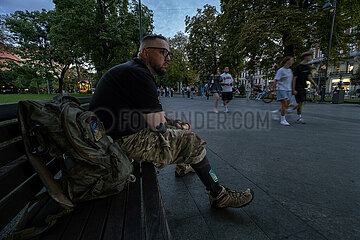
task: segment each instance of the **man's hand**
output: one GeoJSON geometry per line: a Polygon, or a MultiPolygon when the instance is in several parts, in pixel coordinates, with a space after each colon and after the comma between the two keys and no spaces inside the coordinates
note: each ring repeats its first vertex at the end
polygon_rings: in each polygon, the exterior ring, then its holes
{"type": "Polygon", "coordinates": [[[293,95],[297,95],[299,93],[295,90],[292,91],[293,95]]]}
{"type": "Polygon", "coordinates": [[[165,120],[166,119],[168,124],[173,126],[177,128],[178,129],[187,130],[191,130],[192,128],[191,124],[185,121],[178,120],[174,120],[172,119],[167,116],[165,116],[165,120]]]}
{"type": "Polygon", "coordinates": [[[192,128],[191,124],[185,121],[178,120],[174,120],[174,122],[173,126],[174,126],[179,129],[186,130],[191,130],[192,128]]]}

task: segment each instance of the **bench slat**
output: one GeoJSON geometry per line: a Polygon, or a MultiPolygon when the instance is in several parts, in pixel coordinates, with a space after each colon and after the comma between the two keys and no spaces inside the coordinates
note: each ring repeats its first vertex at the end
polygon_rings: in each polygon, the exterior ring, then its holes
{"type": "Polygon", "coordinates": [[[87,222],[86,228],[85,228],[81,238],[83,240],[93,239],[100,240],[102,237],[103,230],[106,223],[107,218],[111,200],[110,198],[101,198],[103,199],[98,199],[94,202],[95,206],[87,222]]]}
{"type": "MultiPolygon", "coordinates": [[[[7,225],[8,222],[15,217],[20,210],[30,201],[31,201],[36,194],[44,187],[38,175],[34,174],[25,182],[11,193],[7,198],[1,199],[0,204],[0,213],[6,213],[1,215],[0,222],[0,229],[7,225]]],[[[58,160],[54,159],[54,160],[50,161],[48,165],[49,170],[55,175],[59,168],[58,160]]]]}
{"type": "MultiPolygon", "coordinates": [[[[43,213],[44,208],[48,209],[48,207],[51,203],[50,202],[55,200],[53,200],[49,197],[50,198],[45,198],[36,203],[33,208],[29,211],[29,214],[27,219],[27,223],[25,227],[25,228],[29,228],[35,226],[40,226],[40,223],[37,223],[37,225],[33,225],[35,221],[39,222],[39,215],[40,217],[43,213]]],[[[36,239],[38,239],[37,237],[36,239]]]]}
{"type": "Polygon", "coordinates": [[[0,121],[3,121],[13,119],[17,117],[17,103],[10,103],[6,104],[0,104],[0,110],[1,114],[0,117],[0,121]]]}
{"type": "Polygon", "coordinates": [[[4,147],[0,149],[0,157],[1,155],[0,162],[0,168],[4,166],[10,162],[16,159],[17,159],[25,154],[25,150],[24,145],[22,140],[19,140],[4,147]]]}
{"type": "Polygon", "coordinates": [[[80,239],[83,232],[86,227],[87,223],[87,221],[94,207],[94,203],[93,201],[89,201],[89,202],[82,203],[77,205],[73,213],[71,213],[71,216],[65,216],[65,218],[60,220],[65,223],[65,222],[69,223],[65,226],[64,224],[64,227],[54,226],[56,229],[51,231],[53,231],[59,235],[61,234],[61,239],[67,240],[68,239],[80,239]]]}
{"type": "MultiPolygon", "coordinates": [[[[62,207],[54,200],[50,197],[44,206],[39,212],[28,225],[27,227],[32,227],[36,226],[40,227],[47,226],[47,225],[44,220],[45,220],[47,216],[55,214],[61,211],[62,207]]],[[[57,239],[60,237],[52,232],[49,231],[55,226],[52,226],[51,228],[47,230],[42,234],[39,235],[32,239],[33,240],[45,239],[48,240],[57,239]]],[[[60,218],[56,223],[58,227],[65,223],[62,222],[66,216],[64,218],[60,218]]]]}
{"type": "Polygon", "coordinates": [[[136,176],[136,180],[134,183],[130,183],[128,189],[126,211],[124,228],[125,230],[123,238],[125,240],[131,240],[144,239],[144,236],[142,236],[143,229],[142,228],[141,206],[141,194],[140,175],[140,171],[139,166],[135,166],[133,174],[136,176]]]}
{"type": "Polygon", "coordinates": [[[104,235],[103,239],[106,240],[112,240],[121,239],[123,230],[125,213],[126,195],[127,191],[125,190],[119,194],[115,195],[112,199],[110,208],[108,218],[107,224],[104,230],[104,235]]]}
{"type": "Polygon", "coordinates": [[[142,163],[142,185],[143,189],[144,209],[146,237],[146,239],[171,239],[171,237],[169,229],[164,210],[163,202],[161,197],[155,169],[153,165],[149,163],[142,163]]]}
{"type": "Polygon", "coordinates": [[[14,122],[6,124],[0,126],[0,143],[12,139],[21,135],[21,131],[18,122],[14,122]]]}
{"type": "MultiPolygon", "coordinates": [[[[21,157],[23,158],[16,159],[18,160],[12,162],[11,165],[5,166],[10,169],[0,176],[0,182],[7,183],[7,184],[2,185],[0,189],[0,200],[13,190],[24,182],[31,176],[36,172],[29,161],[28,160],[26,156],[21,157]]],[[[53,158],[49,155],[43,158],[45,164],[48,164],[52,159],[53,158]]]]}
{"type": "Polygon", "coordinates": [[[14,166],[8,171],[2,175],[0,177],[0,182],[3,183],[7,183],[2,185],[0,189],[0,200],[4,197],[32,175],[36,172],[35,171],[29,161],[24,157],[24,159],[20,159],[15,166],[14,166]]]}
{"type": "Polygon", "coordinates": [[[91,99],[91,97],[79,97],[81,98],[77,98],[80,102],[82,104],[89,103],[91,99]]]}
{"type": "MultiPolygon", "coordinates": [[[[13,119],[17,117],[17,113],[18,103],[8,103],[6,104],[0,104],[0,110],[1,114],[0,117],[0,121],[3,121],[13,119]]],[[[81,104],[89,103],[91,99],[91,97],[81,97],[83,98],[78,98],[81,104]]]]}

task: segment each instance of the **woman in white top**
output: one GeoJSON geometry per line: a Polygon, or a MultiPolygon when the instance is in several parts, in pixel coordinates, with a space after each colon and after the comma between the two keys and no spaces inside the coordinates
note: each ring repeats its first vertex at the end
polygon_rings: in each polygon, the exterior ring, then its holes
{"type": "MultiPolygon", "coordinates": [[[[288,106],[289,105],[292,94],[292,86],[293,74],[291,69],[289,68],[293,65],[294,61],[294,57],[288,56],[283,59],[283,60],[280,65],[280,68],[277,72],[275,77],[274,86],[274,91],[275,89],[277,94],[277,98],[281,103],[281,109],[280,107],[281,119],[280,124],[285,126],[289,126],[290,124],[286,121],[285,117],[285,113],[288,106]]],[[[274,113],[280,111],[278,110],[279,111],[274,111],[274,113]]]]}

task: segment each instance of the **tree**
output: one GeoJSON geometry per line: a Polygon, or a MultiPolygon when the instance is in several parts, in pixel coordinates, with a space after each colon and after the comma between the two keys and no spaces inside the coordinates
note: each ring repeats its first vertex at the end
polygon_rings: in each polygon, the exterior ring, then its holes
{"type": "MultiPolygon", "coordinates": [[[[16,47],[13,47],[13,52],[21,58],[22,60],[21,64],[10,64],[11,70],[19,74],[20,78],[24,80],[27,87],[29,85],[31,80],[37,82],[31,86],[38,86],[47,81],[52,81],[56,78],[58,82],[60,91],[62,89],[63,79],[65,73],[72,62],[73,61],[65,61],[63,49],[53,44],[50,35],[50,30],[54,21],[54,11],[48,11],[44,10],[40,11],[28,12],[18,11],[5,17],[4,25],[6,26],[12,37],[16,47]]],[[[40,92],[38,88],[36,92],[40,92]]]]}
{"type": "Polygon", "coordinates": [[[172,54],[171,61],[167,71],[167,77],[163,81],[166,86],[176,87],[178,82],[182,82],[186,84],[191,84],[195,82],[196,78],[196,72],[191,65],[188,60],[187,47],[189,41],[187,36],[183,32],[178,32],[174,37],[169,39],[169,43],[172,54]]]}
{"type": "MultiPolygon", "coordinates": [[[[105,71],[115,65],[126,61],[137,53],[139,38],[138,15],[138,6],[136,1],[118,0],[108,1],[110,0],[54,0],[56,7],[57,23],[54,28],[54,32],[61,33],[63,40],[72,46],[73,54],[78,57],[82,57],[93,64],[97,72],[97,79],[99,79],[105,71]]],[[[142,7],[143,21],[143,29],[144,35],[151,33],[153,29],[152,11],[145,6],[142,7]]]]}
{"type": "MultiPolygon", "coordinates": [[[[303,52],[309,50],[317,43],[319,44],[323,53],[327,53],[331,20],[331,13],[321,9],[325,1],[316,0],[310,1],[311,0],[299,1],[294,0],[280,1],[254,0],[247,1],[221,0],[222,13],[221,18],[221,23],[222,27],[225,31],[225,40],[237,54],[243,56],[248,70],[254,71],[258,68],[274,71],[278,64],[284,56],[288,55],[293,56],[298,56],[303,52]]],[[[343,0],[338,2],[336,13],[336,24],[334,30],[332,49],[332,56],[340,56],[346,54],[350,41],[357,42],[356,38],[352,40],[349,34],[346,34],[346,30],[351,27],[359,26],[359,2],[354,0],[343,0]]]]}
{"type": "MultiPolygon", "coordinates": [[[[358,46],[360,39],[359,31],[360,27],[360,2],[355,0],[343,0],[337,1],[336,8],[336,12],[334,30],[331,47],[330,60],[334,65],[338,61],[342,60],[348,56],[350,51],[350,46],[358,46]]],[[[332,10],[320,10],[320,13],[316,23],[314,25],[314,37],[319,44],[322,52],[327,58],[329,40],[330,36],[329,32],[330,32],[332,17],[333,13],[332,10]]]]}
{"type": "Polygon", "coordinates": [[[209,5],[205,5],[203,10],[198,9],[196,15],[192,17],[186,16],[185,22],[186,26],[186,31],[189,35],[189,43],[187,49],[189,61],[194,68],[198,73],[202,81],[207,81],[210,75],[219,64],[220,54],[220,48],[222,40],[222,36],[220,35],[219,26],[217,20],[218,13],[215,7],[209,5]]]}
{"type": "Polygon", "coordinates": [[[230,67],[231,71],[240,72],[243,68],[243,62],[244,58],[242,54],[242,47],[239,43],[241,38],[241,31],[244,24],[243,20],[242,13],[239,12],[243,9],[244,1],[227,0],[229,1],[223,1],[221,5],[221,12],[222,12],[219,16],[218,22],[219,26],[219,30],[223,36],[223,40],[221,46],[221,55],[220,62],[230,67]]]}
{"type": "Polygon", "coordinates": [[[51,47],[48,35],[50,28],[50,20],[52,13],[45,10],[41,11],[27,12],[18,11],[5,17],[4,23],[16,43],[16,47],[13,47],[13,52],[22,59],[21,65],[8,63],[10,70],[16,72],[25,78],[31,77],[30,78],[38,83],[32,85],[34,86],[40,86],[42,82],[53,79],[53,75],[58,66],[55,61],[52,47],[51,47]]]}

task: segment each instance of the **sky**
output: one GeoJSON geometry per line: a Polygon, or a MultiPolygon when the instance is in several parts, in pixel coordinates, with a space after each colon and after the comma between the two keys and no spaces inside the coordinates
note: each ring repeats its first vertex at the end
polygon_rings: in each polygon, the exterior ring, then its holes
{"type": "MultiPolygon", "coordinates": [[[[202,9],[205,4],[208,4],[216,7],[219,12],[220,10],[220,0],[141,0],[143,5],[146,5],[149,9],[153,10],[154,16],[154,27],[155,25],[154,34],[161,34],[167,37],[173,37],[178,31],[185,32],[185,18],[187,15],[194,16],[198,8],[202,9]]],[[[55,9],[52,0],[0,0],[0,14],[5,14],[12,13],[18,10],[25,11],[25,10],[32,11],[44,9],[48,10],[55,9]]]]}

